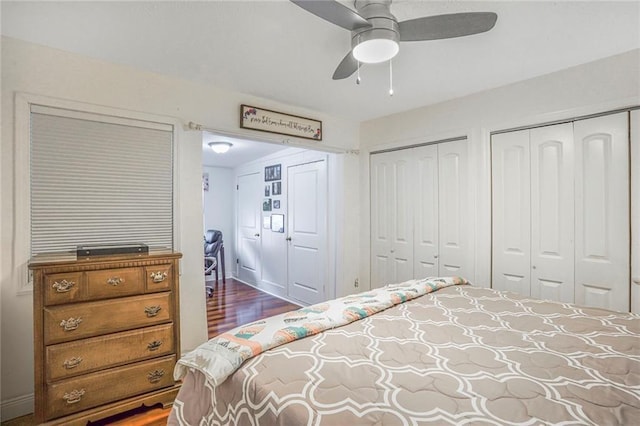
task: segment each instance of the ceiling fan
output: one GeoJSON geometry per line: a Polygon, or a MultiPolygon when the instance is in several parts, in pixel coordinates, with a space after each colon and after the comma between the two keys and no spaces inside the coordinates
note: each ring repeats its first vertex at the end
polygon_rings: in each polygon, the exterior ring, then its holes
{"type": "Polygon", "coordinates": [[[309,12],[329,22],[351,31],[352,49],[342,60],[333,74],[333,80],[345,79],[357,70],[360,63],[380,63],[391,59],[399,52],[399,42],[435,40],[465,36],[485,32],[493,28],[498,16],[492,12],[479,12],[459,13],[430,16],[398,22],[390,10],[392,0],[354,0],[355,11],[334,0],[291,0],[292,2],[309,12]]]}

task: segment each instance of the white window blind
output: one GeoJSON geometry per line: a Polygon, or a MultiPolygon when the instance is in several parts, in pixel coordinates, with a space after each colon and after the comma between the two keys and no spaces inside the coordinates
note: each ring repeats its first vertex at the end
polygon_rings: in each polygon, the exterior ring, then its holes
{"type": "Polygon", "coordinates": [[[169,125],[35,106],[31,108],[30,196],[31,202],[31,255],[53,252],[75,252],[77,246],[142,243],[152,248],[173,248],[173,127],[169,125]]]}

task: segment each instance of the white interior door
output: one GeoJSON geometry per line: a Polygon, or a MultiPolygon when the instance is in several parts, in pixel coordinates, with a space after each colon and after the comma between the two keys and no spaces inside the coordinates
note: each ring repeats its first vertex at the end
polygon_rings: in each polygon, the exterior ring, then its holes
{"type": "Polygon", "coordinates": [[[576,254],[575,272],[576,284],[575,303],[583,305],[601,307],[621,311],[629,311],[629,260],[630,246],[629,161],[628,112],[585,120],[575,121],[574,126],[576,164],[576,254]]]}
{"type": "Polygon", "coordinates": [[[439,276],[438,241],[438,226],[439,222],[438,209],[438,145],[434,144],[414,149],[412,155],[416,162],[414,186],[415,188],[414,199],[414,279],[439,276]]]}
{"type": "Polygon", "coordinates": [[[574,302],[574,186],[573,127],[572,123],[530,129],[531,188],[531,296],[541,299],[547,299],[565,302],[574,302]]]}
{"type": "Polygon", "coordinates": [[[459,141],[438,144],[438,178],[439,188],[438,193],[439,217],[439,276],[450,276],[473,277],[473,271],[472,264],[469,259],[469,219],[470,213],[468,207],[468,176],[467,139],[459,141]]]}
{"type": "Polygon", "coordinates": [[[306,304],[313,304],[325,300],[326,269],[327,253],[326,245],[327,223],[327,178],[326,161],[316,162],[288,167],[287,171],[288,187],[288,229],[284,229],[288,236],[289,245],[288,252],[288,296],[306,304]]]}
{"type": "Polygon", "coordinates": [[[518,131],[493,135],[491,143],[492,159],[492,287],[498,290],[510,291],[525,295],[530,295],[531,240],[530,171],[529,130],[518,131]]]}
{"type": "Polygon", "coordinates": [[[632,233],[631,238],[632,242],[631,255],[632,262],[631,309],[633,313],[640,314],[640,110],[636,110],[631,112],[631,181],[631,201],[632,205],[631,212],[632,217],[631,221],[632,233]]]}
{"type": "Polygon", "coordinates": [[[412,149],[371,155],[371,162],[371,277],[372,289],[383,285],[405,281],[413,278],[413,204],[412,195],[414,190],[412,149]]]}
{"type": "Polygon", "coordinates": [[[260,241],[261,224],[260,220],[261,216],[261,173],[254,173],[239,176],[237,181],[238,207],[237,227],[238,231],[238,276],[240,280],[254,285],[258,285],[261,275],[261,252],[260,241]]]}

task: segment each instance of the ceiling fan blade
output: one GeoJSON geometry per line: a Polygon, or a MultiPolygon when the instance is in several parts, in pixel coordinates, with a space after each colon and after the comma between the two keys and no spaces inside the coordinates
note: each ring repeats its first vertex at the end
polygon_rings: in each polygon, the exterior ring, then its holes
{"type": "Polygon", "coordinates": [[[299,6],[309,12],[323,19],[350,31],[360,28],[372,26],[365,19],[353,10],[333,0],[291,0],[291,2],[299,6]]]}
{"type": "Polygon", "coordinates": [[[470,13],[461,13],[430,16],[399,22],[400,41],[418,41],[444,39],[464,36],[486,32],[493,28],[497,19],[497,15],[492,12],[472,12],[470,13]]]}
{"type": "Polygon", "coordinates": [[[350,50],[346,56],[345,56],[336,69],[333,75],[333,80],[337,80],[344,79],[350,76],[357,71],[358,66],[358,62],[353,56],[350,50]]]}

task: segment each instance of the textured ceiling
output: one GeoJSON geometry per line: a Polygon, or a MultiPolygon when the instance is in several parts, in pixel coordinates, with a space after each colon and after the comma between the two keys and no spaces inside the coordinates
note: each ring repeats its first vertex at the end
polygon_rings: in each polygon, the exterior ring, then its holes
{"type": "Polygon", "coordinates": [[[424,16],[465,11],[492,11],[498,14],[497,26],[488,33],[449,40],[402,43],[400,52],[393,63],[395,96],[388,97],[388,65],[364,66],[361,73],[362,84],[356,85],[353,78],[335,82],[331,79],[334,69],[350,47],[349,32],[313,16],[288,1],[72,2],[2,2],[2,33],[12,37],[146,70],[210,84],[357,121],[361,121],[459,97],[606,57],[640,47],[640,1],[497,2],[419,1],[395,0],[391,9],[399,20],[424,16]]]}

